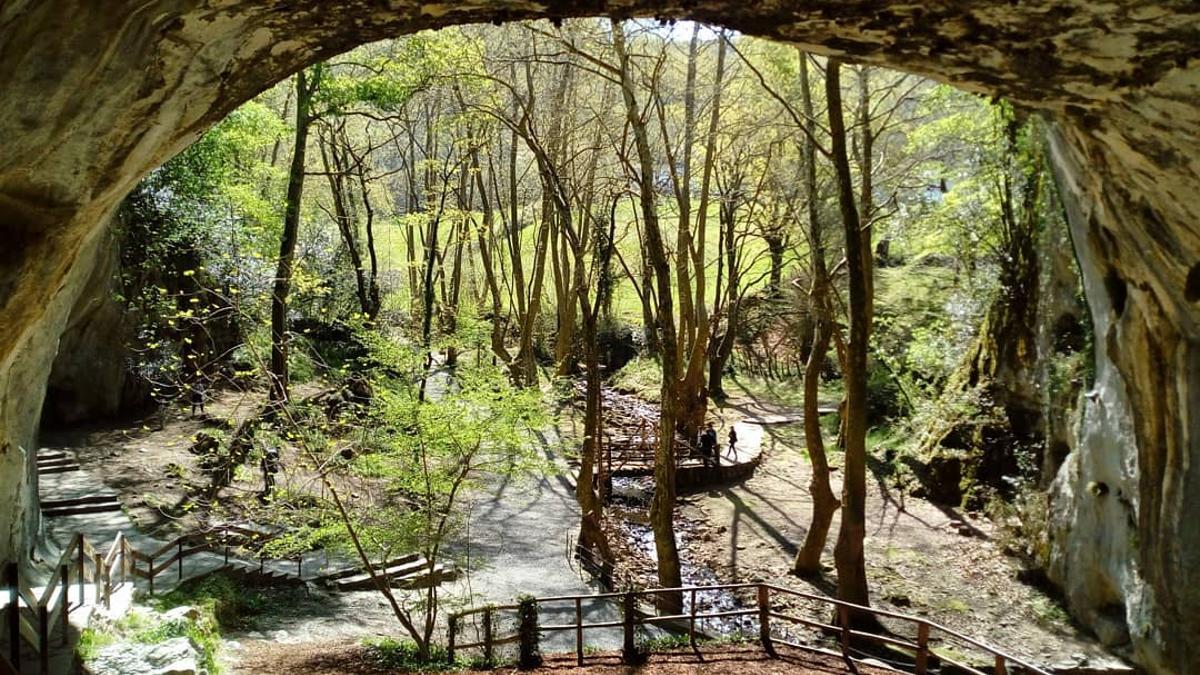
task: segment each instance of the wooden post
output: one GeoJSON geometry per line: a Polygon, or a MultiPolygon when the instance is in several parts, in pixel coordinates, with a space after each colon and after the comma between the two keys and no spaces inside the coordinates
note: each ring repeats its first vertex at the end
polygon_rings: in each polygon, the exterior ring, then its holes
{"type": "Polygon", "coordinates": [[[518,612],[519,616],[519,655],[518,664],[520,669],[532,669],[541,665],[542,659],[538,646],[539,638],[539,624],[538,607],[536,598],[529,596],[524,596],[519,602],[518,612]]]}
{"type": "Polygon", "coordinates": [[[7,610],[7,615],[9,631],[10,651],[10,660],[15,669],[19,671],[20,665],[20,605],[19,582],[19,568],[17,563],[11,562],[5,567],[5,581],[9,589],[9,604],[7,610]]]}
{"type": "Polygon", "coordinates": [[[633,591],[627,591],[623,597],[623,631],[624,635],[623,652],[623,661],[627,664],[634,664],[638,661],[635,639],[635,597],[633,591]]]}
{"type": "Polygon", "coordinates": [[[455,660],[455,648],[458,616],[451,614],[448,619],[447,659],[452,666],[455,660]]]}
{"type": "Polygon", "coordinates": [[[485,607],[483,620],[484,638],[484,661],[487,666],[493,665],[493,614],[494,610],[492,606],[485,607]]]}
{"type": "Polygon", "coordinates": [[[49,655],[50,651],[49,640],[49,623],[48,608],[44,605],[39,605],[37,609],[38,623],[37,627],[40,668],[41,675],[48,675],[49,671],[49,655]]]}
{"type": "Polygon", "coordinates": [[[68,577],[69,571],[69,565],[64,563],[60,567],[60,575],[62,576],[61,587],[61,601],[63,606],[62,615],[62,645],[66,646],[69,642],[68,636],[70,603],[69,602],[69,581],[68,577]]]}
{"type": "Polygon", "coordinates": [[[757,592],[760,640],[764,649],[770,656],[775,657],[775,652],[771,638],[770,627],[770,599],[768,586],[764,584],[759,584],[757,592]]]}
{"type": "Polygon", "coordinates": [[[925,621],[918,622],[917,643],[918,647],[915,666],[917,675],[926,675],[928,671],[928,663],[929,651],[928,647],[929,631],[929,626],[925,621]]]}
{"type": "Polygon", "coordinates": [[[77,579],[79,586],[78,593],[80,606],[84,605],[86,601],[84,583],[85,585],[85,562],[86,554],[81,542],[76,540],[76,545],[78,545],[77,566],[77,579]]]}
{"type": "Polygon", "coordinates": [[[850,642],[850,625],[848,608],[844,605],[838,605],[839,622],[841,629],[840,640],[842,652],[844,657],[849,658],[850,642]]]}
{"type": "Polygon", "coordinates": [[[576,630],[576,643],[577,665],[582,668],[584,659],[584,650],[582,620],[582,598],[576,597],[574,602],[575,604],[576,630]]]}
{"type": "Polygon", "coordinates": [[[1007,675],[1006,659],[1003,655],[997,654],[995,657],[995,666],[994,671],[995,675],[1007,675]]]}
{"type": "Polygon", "coordinates": [[[184,543],[181,538],[178,543],[177,556],[177,571],[178,581],[181,582],[183,577],[183,555],[184,543]]]}
{"type": "Polygon", "coordinates": [[[696,599],[697,593],[695,588],[693,587],[690,592],[689,632],[689,642],[694,651],[698,651],[696,637],[696,599]]]}
{"type": "Polygon", "coordinates": [[[112,583],[112,571],[110,567],[106,567],[104,573],[104,600],[106,609],[111,609],[112,583]]]}

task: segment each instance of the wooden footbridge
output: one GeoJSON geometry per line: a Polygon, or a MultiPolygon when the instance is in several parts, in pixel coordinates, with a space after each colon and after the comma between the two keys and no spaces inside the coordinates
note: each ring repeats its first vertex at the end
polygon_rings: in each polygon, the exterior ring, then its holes
{"type": "MultiPolygon", "coordinates": [[[[600,485],[609,486],[613,477],[647,476],[653,474],[657,449],[660,442],[658,408],[634,396],[606,389],[602,398],[602,412],[604,423],[597,452],[596,475],[600,485]]],[[[676,433],[673,444],[677,486],[685,489],[732,482],[747,477],[758,464],[761,452],[761,428],[754,424],[740,423],[734,425],[740,439],[733,449],[720,442],[716,457],[702,455],[693,440],[676,433]]],[[[719,429],[719,438],[726,438],[726,428],[719,429]]]]}

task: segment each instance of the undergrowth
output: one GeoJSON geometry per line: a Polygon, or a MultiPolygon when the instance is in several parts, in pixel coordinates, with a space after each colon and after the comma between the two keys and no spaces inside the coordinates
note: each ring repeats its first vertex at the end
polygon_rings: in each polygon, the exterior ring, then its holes
{"type": "Polygon", "coordinates": [[[243,629],[251,626],[253,617],[262,612],[265,605],[265,599],[260,591],[248,587],[225,574],[213,574],[184,584],[168,593],[153,600],[152,605],[161,611],[184,605],[196,607],[211,615],[220,629],[243,629]]]}
{"type": "Polygon", "coordinates": [[[367,639],[364,644],[368,658],[381,669],[408,672],[444,672],[448,670],[460,670],[473,666],[471,662],[458,659],[451,661],[445,648],[431,644],[429,657],[425,659],[421,658],[417,645],[409,640],[399,640],[391,638],[367,639]]]}

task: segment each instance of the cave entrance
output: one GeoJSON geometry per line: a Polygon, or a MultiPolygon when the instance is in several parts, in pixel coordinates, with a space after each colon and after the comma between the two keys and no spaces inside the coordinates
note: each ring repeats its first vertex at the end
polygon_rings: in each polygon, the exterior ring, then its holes
{"type": "MultiPolygon", "coordinates": [[[[1130,1],[1099,4],[986,0],[970,4],[882,2],[849,5],[831,0],[763,5],[716,0],[674,5],[655,1],[425,4],[410,2],[301,3],[283,11],[267,5],[148,2],[96,3],[73,0],[17,2],[0,9],[0,79],[6,83],[0,118],[6,145],[0,169],[0,317],[0,559],[20,558],[37,530],[36,485],[31,452],[50,368],[73,303],[86,284],[106,220],[135,183],[249,98],[300,69],[368,42],[418,30],[470,23],[612,14],[689,19],[806,46],[812,52],[906,70],[1045,112],[1054,122],[1054,145],[1060,177],[1068,192],[1076,245],[1088,253],[1092,294],[1110,277],[1126,280],[1118,317],[1108,302],[1093,305],[1097,334],[1136,348],[1098,355],[1100,379],[1112,385],[1110,437],[1136,439],[1097,464],[1139,466],[1137,549],[1100,554],[1102,567],[1145,582],[1147,611],[1164,633],[1161,637],[1136,636],[1152,661],[1176,664],[1179,672],[1200,661],[1200,648],[1187,638],[1200,632],[1200,618],[1184,609],[1200,602],[1200,547],[1178,544],[1193,541],[1186,524],[1200,505],[1200,437],[1187,413],[1200,380],[1191,276],[1200,255],[1200,179],[1200,125],[1195,112],[1200,24],[1179,5],[1147,7],[1130,1]]],[[[1074,528],[1080,550],[1103,523],[1074,528]]]]}

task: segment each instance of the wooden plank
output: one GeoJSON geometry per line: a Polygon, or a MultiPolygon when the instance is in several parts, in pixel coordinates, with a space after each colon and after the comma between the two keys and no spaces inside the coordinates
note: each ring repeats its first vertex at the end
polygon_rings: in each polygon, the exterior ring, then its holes
{"type": "MultiPolygon", "coordinates": [[[[377,572],[376,576],[385,578],[390,585],[443,574],[447,571],[439,564],[430,569],[429,562],[422,558],[415,561],[391,567],[377,572]]],[[[351,590],[363,588],[374,588],[374,583],[369,573],[363,573],[333,581],[333,586],[340,590],[351,590]]]]}

